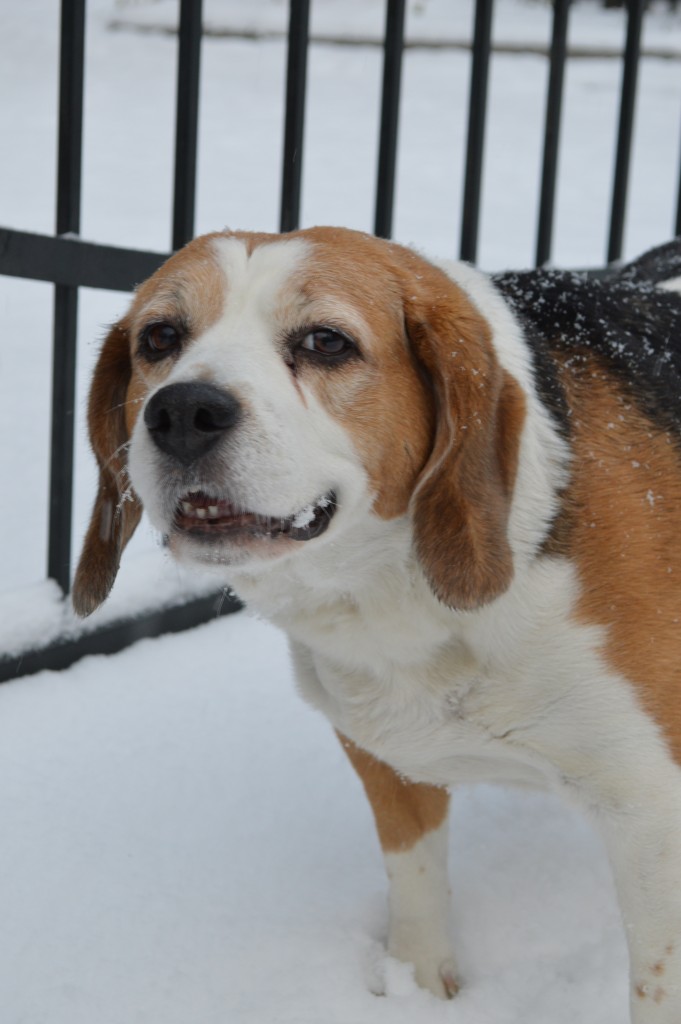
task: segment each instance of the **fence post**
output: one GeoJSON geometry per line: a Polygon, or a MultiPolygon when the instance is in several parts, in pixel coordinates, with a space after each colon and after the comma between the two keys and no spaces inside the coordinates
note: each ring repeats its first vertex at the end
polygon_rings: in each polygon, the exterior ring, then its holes
{"type": "Polygon", "coordinates": [[[387,0],[385,36],[381,119],[374,232],[378,237],[391,238],[394,203],[401,76],[404,36],[405,0],[387,0]]]}
{"type": "Polygon", "coordinates": [[[477,0],[476,8],[469,103],[469,114],[460,253],[462,259],[474,262],[477,254],[477,247],[483,162],[484,135],[486,115],[493,0],[477,0]]]}
{"type": "Polygon", "coordinates": [[[550,259],[555,203],[555,193],[565,64],[568,14],[571,0],[554,0],[554,8],[549,80],[547,98],[542,175],[536,254],[536,265],[541,266],[550,259]]]}
{"type": "Polygon", "coordinates": [[[681,161],[679,161],[679,188],[676,199],[676,219],[674,222],[674,234],[681,234],[681,161]]]}
{"type": "Polygon", "coordinates": [[[174,251],[180,248],[194,236],[196,185],[197,147],[201,41],[202,29],[202,0],[181,0],[179,31],[175,153],[172,247],[174,251]]]}
{"type": "Polygon", "coordinates": [[[309,0],[290,0],[286,101],[280,227],[282,233],[294,230],[299,227],[302,178],[302,166],[309,24],[309,0]]]}
{"type": "Polygon", "coordinates": [[[631,149],[642,21],[646,0],[629,0],[628,7],[629,12],[622,82],[619,124],[607,258],[608,263],[619,259],[622,251],[623,235],[631,149]]]}
{"type": "MultiPolygon", "coordinates": [[[[58,284],[55,288],[54,310],[49,524],[47,572],[66,594],[70,586],[74,422],[77,325],[78,288],[58,284]]],[[[58,235],[79,233],[80,226],[85,12],[85,0],[62,0],[61,19],[59,119],[56,230],[58,235]]]]}

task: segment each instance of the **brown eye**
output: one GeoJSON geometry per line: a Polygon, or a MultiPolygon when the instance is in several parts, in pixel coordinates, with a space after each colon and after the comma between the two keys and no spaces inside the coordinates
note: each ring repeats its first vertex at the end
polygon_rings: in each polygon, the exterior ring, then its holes
{"type": "Polygon", "coordinates": [[[345,354],[354,348],[353,343],[340,332],[327,328],[310,331],[302,340],[300,346],[303,350],[323,356],[339,356],[345,354]]]}
{"type": "Polygon", "coordinates": [[[142,341],[147,357],[158,358],[170,353],[179,347],[181,340],[180,332],[171,323],[161,322],[149,325],[142,333],[142,341]]]}

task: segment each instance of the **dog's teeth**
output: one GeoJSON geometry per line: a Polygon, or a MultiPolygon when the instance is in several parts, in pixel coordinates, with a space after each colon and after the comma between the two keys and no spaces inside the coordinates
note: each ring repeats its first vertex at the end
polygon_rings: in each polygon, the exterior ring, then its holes
{"type": "Polygon", "coordinates": [[[207,509],[199,507],[195,509],[196,516],[201,519],[207,518],[207,509]]]}
{"type": "Polygon", "coordinates": [[[183,511],[187,516],[193,513],[194,509],[193,505],[187,501],[181,501],[181,506],[183,511]]]}
{"type": "Polygon", "coordinates": [[[219,510],[217,505],[212,505],[208,507],[208,512],[211,517],[214,518],[218,517],[219,510]]]}

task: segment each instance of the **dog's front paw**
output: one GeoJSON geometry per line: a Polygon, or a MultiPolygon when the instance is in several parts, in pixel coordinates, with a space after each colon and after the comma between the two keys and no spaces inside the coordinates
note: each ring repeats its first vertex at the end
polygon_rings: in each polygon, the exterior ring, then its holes
{"type": "Polygon", "coordinates": [[[413,965],[415,982],[420,987],[429,991],[442,1000],[453,998],[459,990],[460,982],[454,958],[449,950],[433,949],[411,943],[401,943],[391,942],[389,946],[390,956],[397,960],[413,965]]]}
{"type": "Polygon", "coordinates": [[[414,965],[414,977],[419,986],[426,989],[441,999],[451,999],[458,993],[460,985],[457,975],[456,965],[452,959],[445,959],[437,965],[428,964],[414,965]]]}

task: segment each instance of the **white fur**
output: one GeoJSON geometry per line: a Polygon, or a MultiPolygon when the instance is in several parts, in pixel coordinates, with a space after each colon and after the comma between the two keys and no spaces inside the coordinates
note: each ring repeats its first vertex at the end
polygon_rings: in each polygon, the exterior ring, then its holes
{"type": "MultiPolygon", "coordinates": [[[[222,317],[180,358],[165,383],[202,377],[235,391],[249,414],[225,447],[223,490],[234,503],[272,515],[294,515],[335,486],[344,498],[327,534],[265,562],[252,559],[229,567],[229,580],[249,605],[288,631],[300,690],[342,733],[411,779],[443,785],[479,780],[545,787],[562,794],[588,812],[601,829],[610,850],[630,943],[632,970],[632,1019],[638,1024],[679,1024],[681,1009],[681,774],[652,720],[643,712],[633,688],[603,662],[603,630],[575,622],[579,583],[569,563],[539,555],[565,474],[567,453],[535,391],[530,360],[519,326],[492,285],[478,272],[460,263],[446,266],[489,323],[498,360],[523,388],[527,409],[509,531],[516,575],[507,593],[479,611],[459,614],[441,605],[432,594],[413,553],[409,516],[387,522],[372,515],[368,477],[350,437],[308,389],[303,403],[276,348],[279,303],[310,251],[299,239],[261,246],[249,258],[242,244],[232,239],[215,242],[225,274],[227,299],[222,317]],[[665,964],[663,983],[652,969],[665,964]]],[[[390,854],[392,925],[389,946],[398,956],[414,960],[420,982],[442,995],[442,964],[451,958],[447,933],[443,827],[407,853],[390,854]]],[[[131,443],[131,478],[155,525],[166,532],[176,498],[158,470],[155,450],[140,418],[131,443]]],[[[179,554],[199,559],[193,549],[180,547],[179,554]]]]}
{"type": "Polygon", "coordinates": [[[445,821],[441,826],[425,835],[408,850],[388,853],[385,858],[386,868],[390,884],[390,919],[388,952],[397,959],[414,964],[416,983],[444,997],[454,993],[457,982],[457,972],[450,934],[447,864],[448,825],[445,821]]]}

